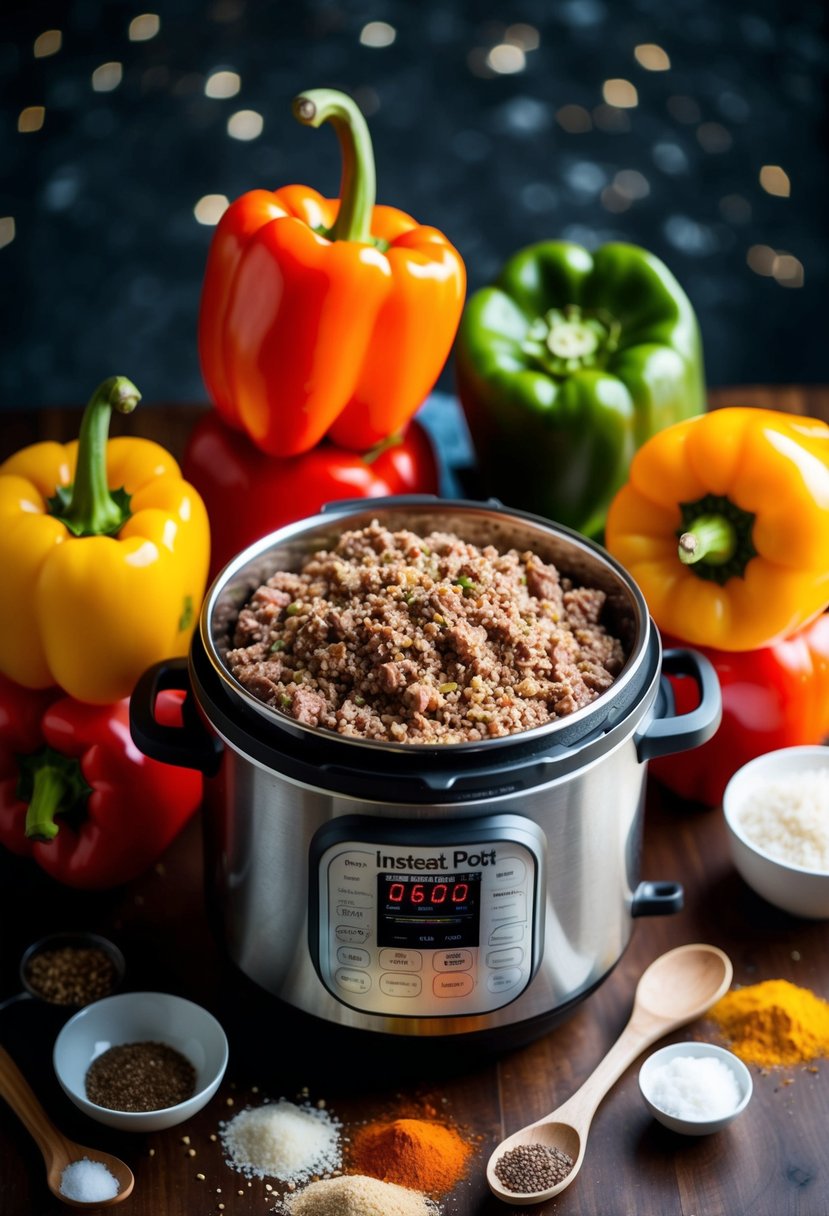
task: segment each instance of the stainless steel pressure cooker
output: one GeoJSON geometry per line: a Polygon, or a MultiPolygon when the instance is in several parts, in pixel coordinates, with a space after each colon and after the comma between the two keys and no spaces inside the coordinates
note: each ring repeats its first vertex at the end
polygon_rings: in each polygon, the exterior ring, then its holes
{"type": "Polygon", "coordinates": [[[641,593],[624,569],[598,545],[545,519],[489,502],[403,497],[341,503],[269,535],[242,551],[216,578],[205,599],[188,659],[160,663],[144,674],[131,699],[132,738],[147,755],[204,772],[204,824],[208,895],[215,923],[231,959],[257,986],[295,1009],[340,1026],[394,1036],[498,1036],[527,1039],[555,1024],[608,976],[628,945],[635,918],[680,909],[683,889],[674,881],[640,881],[639,867],[648,759],[698,746],[715,732],[721,716],[720,687],[712,665],[694,650],[664,650],[641,593]],[[334,546],[343,530],[365,527],[376,519],[392,530],[450,531],[475,544],[532,551],[578,583],[603,589],[607,629],[623,641],[627,660],[612,686],[586,707],[536,729],[480,741],[430,746],[353,738],[301,723],[265,705],[233,677],[224,660],[237,614],[253,590],[277,570],[297,570],[311,551],[334,546]],[[185,690],[183,728],[164,727],[153,715],[156,696],[169,687],[185,690]],[[699,686],[699,705],[692,713],[675,716],[667,673],[686,675],[699,686]]]}

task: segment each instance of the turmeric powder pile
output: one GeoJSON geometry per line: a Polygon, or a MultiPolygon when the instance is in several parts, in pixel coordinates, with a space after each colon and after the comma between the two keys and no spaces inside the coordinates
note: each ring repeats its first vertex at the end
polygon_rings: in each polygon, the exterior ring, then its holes
{"type": "Polygon", "coordinates": [[[769,1067],[803,1063],[829,1055],[829,1004],[808,989],[799,987],[784,979],[772,979],[757,984],[735,989],[726,994],[708,1013],[708,1017],[716,1023],[732,1051],[746,1063],[769,1067]]]}

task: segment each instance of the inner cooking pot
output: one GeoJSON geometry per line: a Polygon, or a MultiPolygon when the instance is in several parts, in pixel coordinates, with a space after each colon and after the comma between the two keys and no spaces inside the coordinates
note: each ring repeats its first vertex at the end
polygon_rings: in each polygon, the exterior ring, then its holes
{"type": "Polygon", "coordinates": [[[339,504],[260,539],[225,566],[206,596],[188,660],[161,663],[144,675],[131,699],[132,736],[147,755],[201,769],[206,776],[204,820],[209,891],[215,922],[234,963],[268,993],[309,1014],[343,1026],[393,1035],[445,1036],[538,1031],[564,1015],[611,971],[627,944],[635,916],[678,910],[683,895],[677,882],[640,882],[639,863],[647,759],[698,745],[714,733],[721,713],[719,684],[711,663],[695,651],[664,650],[637,584],[600,546],[547,520],[491,502],[404,497],[339,504]],[[298,721],[258,699],[234,677],[226,661],[238,612],[276,570],[298,570],[313,552],[335,547],[343,531],[366,527],[376,520],[391,531],[449,532],[475,545],[531,552],[577,584],[603,591],[602,625],[622,643],[625,659],[611,686],[582,709],[532,729],[457,743],[425,744],[353,737],[298,721]],[[158,725],[152,711],[159,690],[174,687],[186,690],[182,729],[158,725]],[[688,675],[701,690],[697,710],[676,717],[667,672],[688,675]]]}

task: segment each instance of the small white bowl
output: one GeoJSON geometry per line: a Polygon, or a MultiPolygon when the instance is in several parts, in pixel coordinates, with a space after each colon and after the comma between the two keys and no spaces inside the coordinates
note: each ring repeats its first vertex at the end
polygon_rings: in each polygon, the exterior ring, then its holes
{"type": "Polygon", "coordinates": [[[818,745],[802,745],[775,750],[755,758],[736,771],[726,786],[723,797],[723,810],[733,864],[744,881],[759,895],[771,904],[797,917],[813,919],[829,919],[829,872],[810,870],[773,856],[746,835],[739,822],[741,812],[751,794],[770,781],[776,781],[785,776],[819,769],[829,772],[829,747],[818,745]]]}
{"type": "Polygon", "coordinates": [[[671,1130],[684,1135],[698,1136],[710,1134],[720,1131],[738,1117],[747,1106],[753,1091],[752,1077],[746,1065],[733,1053],[716,1045],[695,1041],[688,1041],[669,1045],[651,1054],[642,1065],[639,1072],[639,1087],[646,1106],[655,1119],[671,1130]],[[692,1057],[717,1058],[730,1068],[735,1078],[740,1096],[738,1104],[726,1115],[712,1120],[682,1118],[669,1113],[657,1106],[651,1094],[655,1071],[675,1057],[692,1057]]]}
{"type": "Polygon", "coordinates": [[[122,1130],[146,1133],[162,1130],[182,1123],[203,1108],[218,1089],[226,1070],[229,1051],[225,1032],[215,1017],[201,1006],[175,995],[161,992],[126,992],[92,1002],[68,1019],[58,1034],[53,1049],[53,1066],[62,1089],[79,1109],[100,1123],[122,1130]],[[116,1045],[149,1041],[165,1043],[185,1056],[194,1066],[196,1073],[195,1091],[189,1099],[174,1106],[154,1111],[115,1111],[93,1103],[86,1097],[85,1078],[89,1066],[98,1055],[116,1045]]]}

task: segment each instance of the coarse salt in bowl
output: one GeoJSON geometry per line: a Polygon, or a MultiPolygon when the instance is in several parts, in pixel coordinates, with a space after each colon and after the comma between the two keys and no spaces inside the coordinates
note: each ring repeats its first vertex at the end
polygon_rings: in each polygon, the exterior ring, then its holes
{"type": "Polygon", "coordinates": [[[813,919],[829,919],[829,746],[802,745],[770,751],[743,765],[731,778],[724,792],[723,809],[732,859],[739,874],[754,891],[771,904],[795,916],[813,919]]]}
{"type": "Polygon", "coordinates": [[[753,1082],[748,1068],[736,1055],[724,1048],[698,1041],[690,1041],[671,1044],[651,1054],[639,1069],[639,1086],[644,1102],[653,1117],[664,1126],[680,1134],[696,1136],[711,1134],[723,1129],[745,1110],[753,1091],[753,1082]]]}
{"type": "Polygon", "coordinates": [[[122,1130],[146,1133],[165,1129],[182,1123],[202,1109],[216,1092],[225,1074],[229,1053],[227,1037],[219,1021],[203,1007],[177,995],[160,992],[125,992],[91,1003],[69,1018],[58,1034],[53,1049],[53,1067],[62,1089],[80,1110],[100,1123],[122,1130]],[[160,1110],[138,1111],[116,1110],[91,1102],[86,1093],[86,1076],[92,1061],[113,1046],[143,1042],[163,1043],[183,1055],[195,1069],[195,1085],[193,1093],[188,1099],[160,1110]]]}

